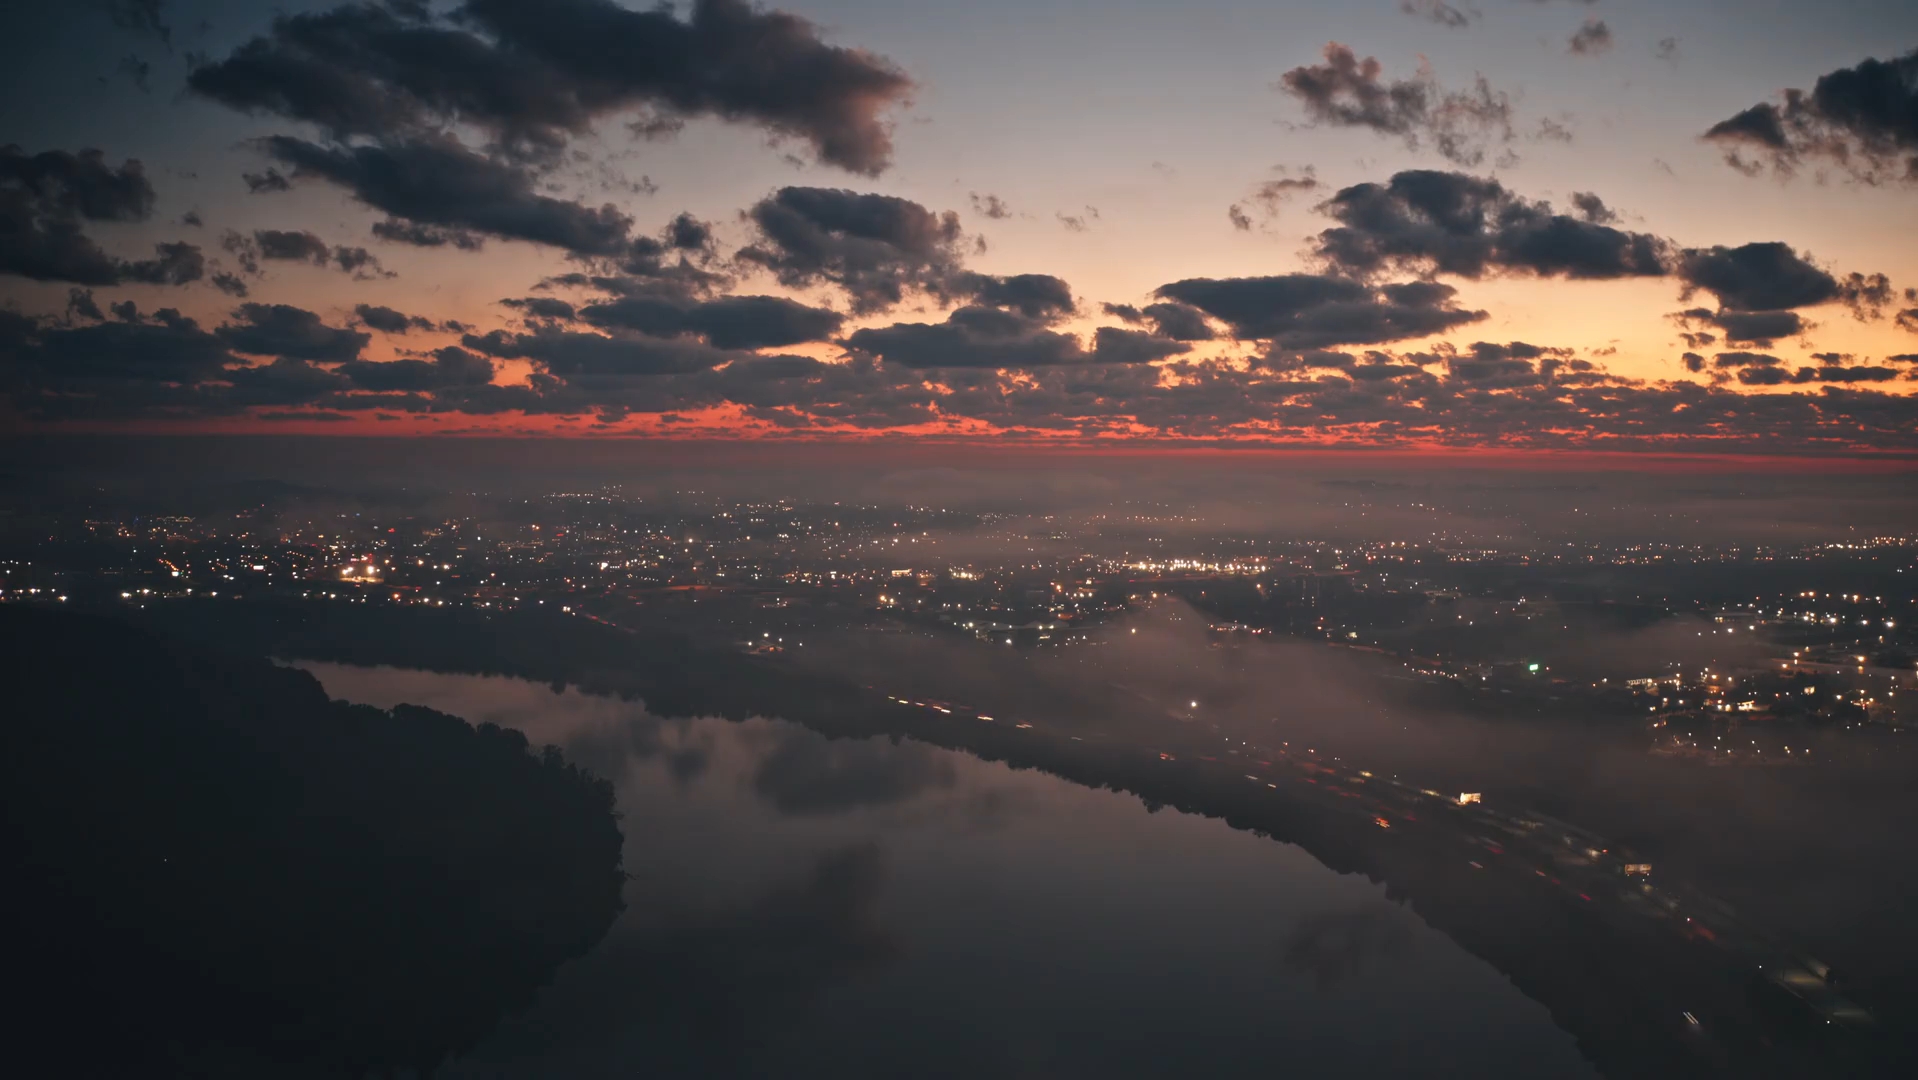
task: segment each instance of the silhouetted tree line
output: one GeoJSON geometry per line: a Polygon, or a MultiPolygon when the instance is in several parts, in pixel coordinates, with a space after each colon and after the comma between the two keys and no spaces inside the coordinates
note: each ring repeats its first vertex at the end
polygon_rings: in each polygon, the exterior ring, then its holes
{"type": "Polygon", "coordinates": [[[232,602],[211,599],[176,601],[155,605],[142,614],[151,626],[210,646],[268,655],[366,665],[383,665],[464,674],[505,675],[644,702],[658,716],[716,715],[735,719],[761,714],[803,721],[861,706],[872,696],[844,680],[697,644],[685,635],[660,631],[627,631],[587,619],[545,611],[492,612],[373,603],[285,600],[232,602]]]}
{"type": "Polygon", "coordinates": [[[42,1076],[305,1076],[425,1073],[486,1035],[502,1015],[526,1006],[561,963],[592,948],[622,908],[621,836],[610,785],[565,762],[556,747],[533,753],[521,733],[404,705],[389,711],[331,701],[312,676],[252,657],[195,648],[112,619],[0,604],[0,658],[9,705],[1,789],[10,869],[7,886],[14,1059],[59,1062],[42,1076]]]}

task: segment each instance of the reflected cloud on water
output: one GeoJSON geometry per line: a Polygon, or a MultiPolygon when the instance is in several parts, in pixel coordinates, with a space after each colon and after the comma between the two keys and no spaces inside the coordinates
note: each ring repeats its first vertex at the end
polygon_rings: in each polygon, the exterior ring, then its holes
{"type": "Polygon", "coordinates": [[[1517,1066],[1533,1077],[1593,1075],[1543,1010],[1362,879],[1333,874],[1298,850],[1186,814],[1150,813],[1138,800],[908,740],[833,740],[775,720],[658,719],[638,705],[510,679],[305,664],[337,696],[378,705],[409,700],[477,720],[512,724],[614,782],[626,837],[627,909],[595,951],[563,968],[535,1004],[449,1068],[447,1076],[1077,1076],[1267,1075],[1281,1058],[1294,1075],[1436,1076],[1517,1066]],[[1422,1038],[1463,1030],[1495,1032],[1494,1038],[1451,1039],[1443,1063],[1405,1049],[1422,1038]]]}

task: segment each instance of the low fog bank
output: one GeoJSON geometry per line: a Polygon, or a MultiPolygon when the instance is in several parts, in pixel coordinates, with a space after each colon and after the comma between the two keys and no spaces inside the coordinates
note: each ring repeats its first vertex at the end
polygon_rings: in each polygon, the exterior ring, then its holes
{"type": "MultiPolygon", "coordinates": [[[[1878,997],[1918,1004],[1918,930],[1906,917],[1918,899],[1918,863],[1908,857],[1904,823],[1918,819],[1918,750],[1890,733],[1865,740],[1815,736],[1809,748],[1823,764],[1807,767],[1718,767],[1648,754],[1652,733],[1638,716],[1499,715],[1444,687],[1412,679],[1401,662],[1368,651],[1280,638],[1208,633],[1209,619],[1180,601],[1164,599],[1097,632],[1090,644],[1039,652],[908,632],[847,633],[808,643],[804,661],[911,700],[939,700],[1052,732],[1153,744],[1210,733],[1220,742],[1306,749],[1438,791],[1482,791],[1487,802],[1551,814],[1592,830],[1656,863],[1663,880],[1699,887],[1876,988],[1878,997]]],[[[1593,632],[1584,651],[1632,662],[1738,663],[1763,652],[1746,639],[1711,635],[1701,620],[1669,619],[1635,631],[1593,632]]]]}
{"type": "Polygon", "coordinates": [[[1688,466],[1618,458],[1606,469],[1571,459],[1515,459],[1502,467],[1470,467],[1466,460],[1276,452],[1157,454],[895,444],[778,444],[457,438],[60,436],[9,439],[0,488],[19,509],[50,510],[120,503],[149,514],[268,506],[280,512],[310,514],[373,509],[422,513],[464,508],[474,499],[529,499],[561,491],[609,490],[668,506],[724,500],[829,502],[1034,517],[1054,532],[1119,542],[1142,537],[1253,535],[1274,539],[1406,540],[1493,544],[1570,540],[1791,544],[1918,532],[1918,473],[1845,467],[1790,473],[1768,464],[1699,460],[1688,466]]]}

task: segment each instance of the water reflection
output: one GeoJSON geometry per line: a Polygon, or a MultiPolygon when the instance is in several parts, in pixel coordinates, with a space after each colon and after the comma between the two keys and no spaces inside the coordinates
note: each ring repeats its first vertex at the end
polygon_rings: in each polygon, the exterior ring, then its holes
{"type": "Polygon", "coordinates": [[[1300,919],[1287,941],[1284,957],[1287,966],[1310,973],[1321,992],[1332,992],[1362,972],[1392,965],[1414,946],[1414,930],[1409,916],[1397,910],[1369,905],[1358,908],[1323,912],[1300,919]]]}
{"type": "Polygon", "coordinates": [[[1540,1007],[1361,878],[1333,874],[1300,851],[1203,818],[1147,811],[1137,800],[911,742],[831,740],[779,721],[661,720],[636,706],[517,680],[306,664],[335,696],[382,706],[405,701],[519,729],[614,782],[626,837],[627,909],[597,950],[564,968],[536,1004],[449,1069],[450,1076],[1006,1076],[1459,1075],[1589,1076],[1593,1073],[1540,1007]]]}

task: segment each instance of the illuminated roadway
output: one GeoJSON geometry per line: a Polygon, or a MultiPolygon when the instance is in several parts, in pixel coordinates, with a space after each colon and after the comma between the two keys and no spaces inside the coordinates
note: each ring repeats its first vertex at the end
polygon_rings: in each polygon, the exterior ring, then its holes
{"type": "Polygon", "coordinates": [[[1195,729],[1172,730],[1160,746],[1147,747],[1104,738],[1050,735],[1045,724],[979,712],[953,703],[887,695],[904,734],[1041,769],[1093,786],[1106,786],[1298,844],[1334,871],[1363,873],[1547,1007],[1600,1069],[1613,1077],[1877,1075],[1881,1041],[1872,1015],[1829,982],[1829,969],[1746,923],[1728,906],[1685,888],[1668,885],[1626,851],[1576,827],[1538,813],[1505,810],[1379,776],[1307,747],[1208,744],[1195,729]]]}

